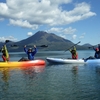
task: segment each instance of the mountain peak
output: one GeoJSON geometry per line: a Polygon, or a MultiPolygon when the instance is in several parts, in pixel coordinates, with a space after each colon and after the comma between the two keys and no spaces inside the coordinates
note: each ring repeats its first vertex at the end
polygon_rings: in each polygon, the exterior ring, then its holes
{"type": "Polygon", "coordinates": [[[93,45],[90,45],[92,44],[87,43],[82,46],[84,46],[88,47],[93,45]]]}
{"type": "Polygon", "coordinates": [[[47,35],[49,33],[42,31],[38,31],[38,32],[34,34],[34,36],[38,36],[37,35],[41,37],[42,36],[47,35]]]}

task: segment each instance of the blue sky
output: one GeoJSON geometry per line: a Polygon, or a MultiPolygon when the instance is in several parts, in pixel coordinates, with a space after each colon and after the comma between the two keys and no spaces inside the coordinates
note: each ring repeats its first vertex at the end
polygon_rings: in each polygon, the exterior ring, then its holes
{"type": "Polygon", "coordinates": [[[45,31],[49,33],[55,33],[55,34],[64,38],[70,40],[75,43],[79,42],[77,41],[81,41],[80,45],[81,44],[90,43],[90,44],[95,45],[100,43],[100,23],[99,19],[100,19],[99,3],[100,1],[98,0],[0,0],[0,42],[4,41],[7,39],[14,41],[19,41],[23,39],[25,39],[39,31],[45,31]]]}

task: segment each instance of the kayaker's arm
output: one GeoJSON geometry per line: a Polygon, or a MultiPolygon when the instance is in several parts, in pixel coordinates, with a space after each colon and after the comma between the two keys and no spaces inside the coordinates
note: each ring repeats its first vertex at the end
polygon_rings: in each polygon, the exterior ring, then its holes
{"type": "Polygon", "coordinates": [[[27,54],[28,50],[26,48],[26,44],[24,47],[24,50],[27,54]]]}
{"type": "Polygon", "coordinates": [[[79,42],[75,44],[68,49],[63,52],[67,52],[65,51],[69,50],[73,47],[79,44],[80,42],[79,40],[79,42]]]}
{"type": "Polygon", "coordinates": [[[98,51],[98,48],[95,48],[93,45],[93,50],[96,51],[98,51]]]}
{"type": "Polygon", "coordinates": [[[6,61],[6,57],[2,55],[3,62],[4,61],[6,61]]]}
{"type": "Polygon", "coordinates": [[[73,49],[70,49],[68,50],[71,52],[73,50],[76,52],[76,47],[74,45],[73,49]]]}
{"type": "Polygon", "coordinates": [[[32,55],[35,55],[37,53],[37,49],[35,44],[34,46],[34,52],[33,50],[32,55]]]}
{"type": "Polygon", "coordinates": [[[76,47],[74,45],[73,50],[77,51],[76,50],[76,47]]]}

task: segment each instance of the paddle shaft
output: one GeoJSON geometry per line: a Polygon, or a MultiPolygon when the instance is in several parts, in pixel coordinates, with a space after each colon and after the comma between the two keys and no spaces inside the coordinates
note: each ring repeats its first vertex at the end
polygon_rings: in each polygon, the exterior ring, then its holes
{"type": "Polygon", "coordinates": [[[80,42],[79,40],[79,42],[70,47],[69,49],[65,50],[65,52],[72,48],[73,47],[79,44],[80,42]]]}
{"type": "MultiPolygon", "coordinates": [[[[10,46],[13,47],[17,47],[22,46],[24,45],[19,45],[19,46],[15,44],[10,46]]],[[[35,46],[38,47],[48,47],[48,45],[41,45],[39,46],[35,46]]],[[[32,45],[26,45],[26,47],[32,47],[32,45]]]]}
{"type": "Polygon", "coordinates": [[[90,48],[88,49],[95,47],[93,46],[87,48],[90,48]]]}

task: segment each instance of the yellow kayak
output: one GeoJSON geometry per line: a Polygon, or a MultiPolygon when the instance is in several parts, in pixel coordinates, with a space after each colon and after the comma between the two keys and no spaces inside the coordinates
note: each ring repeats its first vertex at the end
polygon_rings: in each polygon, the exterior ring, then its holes
{"type": "Polygon", "coordinates": [[[44,60],[35,60],[31,61],[24,61],[20,62],[16,61],[10,62],[0,62],[0,67],[24,67],[37,66],[45,65],[46,64],[44,60]]]}

